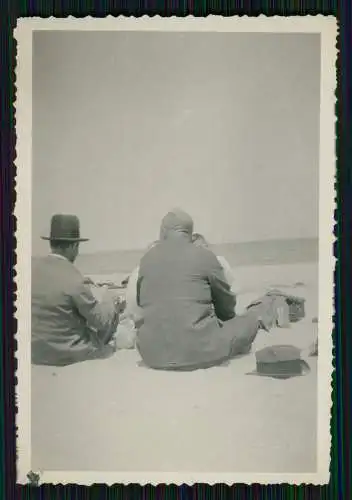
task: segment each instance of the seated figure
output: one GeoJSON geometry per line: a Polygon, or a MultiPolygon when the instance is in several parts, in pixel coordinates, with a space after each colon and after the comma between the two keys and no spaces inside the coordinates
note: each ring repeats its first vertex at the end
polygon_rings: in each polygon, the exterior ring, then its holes
{"type": "Polygon", "coordinates": [[[146,253],[140,263],[137,285],[137,305],[142,308],[143,322],[137,332],[137,348],[145,364],[153,369],[180,370],[192,370],[216,365],[236,355],[248,353],[261,325],[261,316],[266,306],[265,301],[253,306],[242,316],[235,316],[236,299],[225,276],[224,271],[217,258],[209,249],[192,244],[193,222],[191,217],[181,210],[175,209],[167,214],[162,220],[160,232],[160,242],[146,253]]]}
{"type": "Polygon", "coordinates": [[[50,236],[42,238],[50,241],[51,253],[47,256],[38,260],[32,270],[32,328],[31,355],[33,364],[59,366],[63,366],[82,361],[100,358],[105,358],[113,354],[115,348],[111,341],[118,324],[121,305],[118,298],[109,300],[99,301],[93,294],[89,285],[85,283],[85,278],[75,266],[74,262],[79,252],[79,243],[88,240],[80,237],[79,222],[77,216],[57,214],[52,217],[50,236]]]}

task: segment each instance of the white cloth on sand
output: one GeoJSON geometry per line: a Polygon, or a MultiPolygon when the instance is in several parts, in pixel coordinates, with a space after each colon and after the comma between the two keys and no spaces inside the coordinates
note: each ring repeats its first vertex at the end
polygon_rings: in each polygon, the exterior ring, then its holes
{"type": "Polygon", "coordinates": [[[123,315],[121,317],[114,336],[115,347],[118,349],[132,349],[135,347],[136,337],[136,330],[134,322],[131,318],[123,315]]]}

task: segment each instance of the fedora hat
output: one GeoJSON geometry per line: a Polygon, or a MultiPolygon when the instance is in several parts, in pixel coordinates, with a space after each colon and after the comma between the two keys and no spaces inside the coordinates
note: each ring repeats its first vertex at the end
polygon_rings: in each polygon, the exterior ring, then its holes
{"type": "Polygon", "coordinates": [[[55,241],[72,242],[81,242],[88,241],[88,238],[80,238],[80,225],[78,217],[74,215],[60,214],[56,214],[52,216],[51,223],[50,236],[42,236],[41,238],[45,240],[55,241]]]}
{"type": "Polygon", "coordinates": [[[301,351],[297,347],[289,345],[277,345],[273,346],[267,347],[256,352],[256,369],[247,375],[254,375],[263,376],[281,379],[286,379],[307,374],[310,370],[309,365],[301,358],[300,353],[301,351]]]}

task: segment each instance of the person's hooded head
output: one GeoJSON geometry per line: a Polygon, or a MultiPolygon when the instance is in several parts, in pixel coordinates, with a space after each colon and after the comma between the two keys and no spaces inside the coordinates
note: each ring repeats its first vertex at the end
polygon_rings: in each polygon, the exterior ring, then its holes
{"type": "Polygon", "coordinates": [[[186,239],[191,242],[193,230],[193,221],[190,215],[178,208],[175,208],[167,213],[163,218],[161,223],[160,234],[160,240],[165,240],[170,239],[176,237],[182,237],[186,239]]]}

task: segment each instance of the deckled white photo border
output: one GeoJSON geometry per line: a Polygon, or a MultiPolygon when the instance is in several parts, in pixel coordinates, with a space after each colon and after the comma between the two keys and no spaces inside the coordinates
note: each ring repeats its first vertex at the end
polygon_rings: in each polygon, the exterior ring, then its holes
{"type": "Polygon", "coordinates": [[[330,427],[332,358],[333,302],[333,274],[335,262],[333,254],[333,231],[335,200],[335,126],[336,50],[337,23],[335,17],[318,15],[301,17],[233,17],[179,18],[143,17],[139,18],[109,17],[102,19],[88,18],[20,18],[15,31],[17,46],[16,84],[17,89],[16,110],[17,157],[15,161],[17,168],[16,188],[17,198],[15,209],[17,220],[17,264],[16,268],[17,298],[16,304],[18,325],[17,340],[18,349],[16,355],[18,362],[16,395],[18,410],[16,423],[18,428],[17,449],[17,482],[23,484],[28,482],[27,474],[31,471],[31,377],[30,354],[31,308],[31,201],[32,122],[32,33],[37,30],[121,31],[184,31],[205,32],[209,31],[226,32],[321,33],[321,76],[319,206],[319,347],[318,372],[317,473],[298,474],[252,473],[218,473],[138,471],[133,472],[69,471],[33,471],[40,474],[40,483],[84,484],[103,483],[176,484],[213,483],[255,483],[324,484],[329,481],[330,451],[331,444],[330,427]]]}

